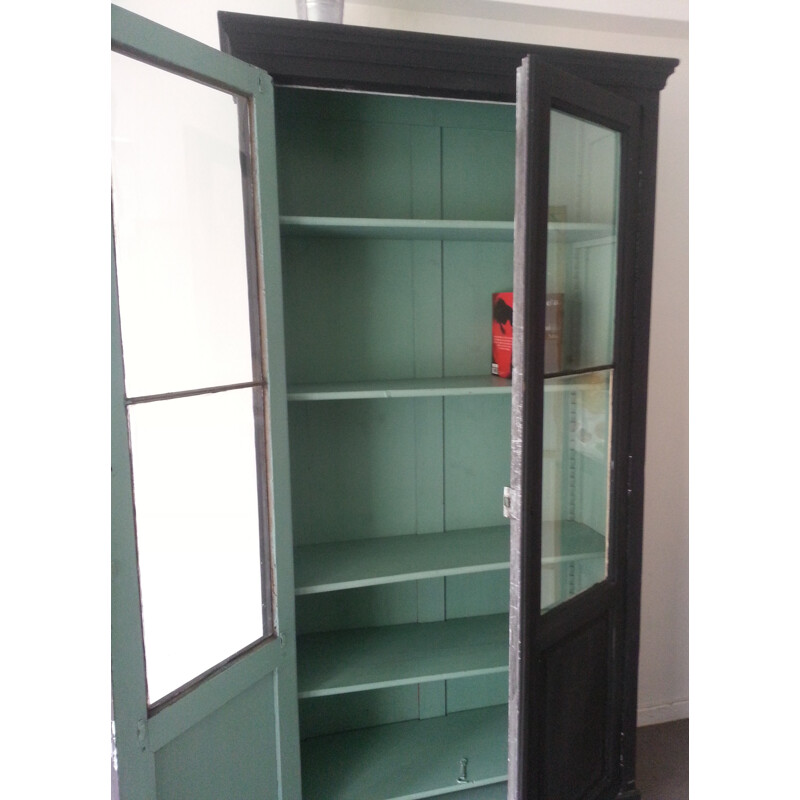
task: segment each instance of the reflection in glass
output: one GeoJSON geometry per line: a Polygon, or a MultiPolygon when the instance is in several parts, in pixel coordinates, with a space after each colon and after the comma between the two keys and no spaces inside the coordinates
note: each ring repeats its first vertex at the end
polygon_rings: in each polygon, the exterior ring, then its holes
{"type": "Polygon", "coordinates": [[[616,295],[621,137],[618,132],[553,109],[551,119],[548,201],[548,240],[546,274],[545,375],[563,375],[545,380],[544,424],[541,609],[545,611],[607,578],[608,563],[612,367],[614,363],[614,324],[616,295]]]}
{"type": "Polygon", "coordinates": [[[541,607],[544,611],[605,579],[607,574],[608,510],[610,460],[609,442],[610,438],[612,372],[607,370],[570,377],[549,379],[545,381],[543,479],[542,573],[541,607]]]}
{"type": "Polygon", "coordinates": [[[129,411],[138,553],[149,702],[155,701],[263,636],[258,503],[252,390],[237,391],[130,406],[129,411]]]}
{"type": "Polygon", "coordinates": [[[112,52],[112,180],[116,250],[127,397],[131,397],[211,386],[252,381],[248,294],[237,108],[230,95],[112,52]]]}
{"type": "Polygon", "coordinates": [[[558,322],[559,358],[547,364],[548,373],[607,365],[613,363],[613,351],[619,194],[620,133],[553,110],[551,143],[549,197],[549,229],[547,263],[547,299],[562,305],[558,322]]]}

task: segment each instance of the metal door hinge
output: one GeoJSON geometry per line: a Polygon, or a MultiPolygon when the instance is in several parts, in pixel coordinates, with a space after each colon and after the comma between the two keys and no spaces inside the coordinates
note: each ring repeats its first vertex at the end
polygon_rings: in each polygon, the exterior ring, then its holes
{"type": "Polygon", "coordinates": [[[504,487],[503,496],[503,514],[505,518],[518,520],[520,511],[519,494],[518,492],[510,487],[504,487]]]}

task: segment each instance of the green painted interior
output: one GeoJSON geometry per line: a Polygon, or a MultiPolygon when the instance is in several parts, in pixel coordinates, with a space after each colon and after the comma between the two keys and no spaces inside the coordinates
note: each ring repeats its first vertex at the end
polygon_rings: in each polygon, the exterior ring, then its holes
{"type": "Polygon", "coordinates": [[[507,765],[507,709],[505,705],[496,705],[422,720],[412,720],[398,724],[350,731],[339,736],[324,736],[305,740],[302,752],[303,764],[318,763],[319,770],[303,770],[303,799],[310,800],[385,798],[395,800],[413,800],[438,794],[437,789],[451,791],[504,782],[507,765]],[[467,758],[465,784],[458,784],[463,758],[467,758]]]}
{"type": "Polygon", "coordinates": [[[284,285],[298,641],[298,674],[304,798],[411,797],[504,781],[506,756],[507,646],[509,528],[502,514],[502,490],[509,480],[510,382],[491,378],[491,294],[512,288],[515,113],[513,106],[278,89],[276,107],[284,285]],[[475,751],[475,775],[462,785],[456,782],[462,747],[475,751]],[[450,740],[439,758],[430,758],[431,736],[450,740]],[[403,776],[392,761],[405,758],[411,775],[403,776]]]}
{"type": "Polygon", "coordinates": [[[458,376],[453,377],[423,378],[318,384],[297,384],[289,388],[288,396],[289,400],[316,401],[314,400],[375,399],[438,397],[454,395],[499,394],[511,395],[511,387],[508,380],[489,376],[458,376]]]}
{"type": "Polygon", "coordinates": [[[493,527],[384,537],[363,538],[298,546],[295,551],[296,577],[296,594],[311,595],[369,586],[377,586],[430,578],[507,569],[509,565],[509,534],[507,524],[493,527]]]}
{"type": "MultiPolygon", "coordinates": [[[[516,110],[511,106],[279,88],[276,96],[297,615],[299,701],[304,798],[416,798],[461,791],[489,798],[503,789],[506,766],[507,641],[509,530],[502,513],[502,489],[510,480],[510,382],[491,378],[491,294],[512,289],[516,110]],[[468,757],[468,781],[457,782],[460,758],[468,757]]],[[[558,523],[550,528],[545,605],[591,580],[604,560],[605,540],[585,525],[558,523]]],[[[574,519],[575,501],[566,497],[570,439],[565,426],[575,394],[557,382],[547,387],[553,417],[550,507],[552,520],[574,519]]],[[[581,279],[592,292],[608,277],[587,274],[593,246],[612,229],[606,219],[550,222],[550,279],[565,283],[567,244],[587,242],[581,279]]],[[[595,309],[584,304],[573,326],[580,343],[595,309]]],[[[579,478],[587,515],[596,495],[596,478],[579,478]]]]}
{"type": "Polygon", "coordinates": [[[418,241],[432,240],[513,241],[513,222],[482,220],[478,222],[467,220],[359,218],[300,216],[282,216],[280,220],[282,233],[287,237],[313,235],[340,238],[412,239],[418,241]]]}
{"type": "Polygon", "coordinates": [[[302,636],[298,644],[298,680],[301,697],[324,696],[387,686],[433,681],[439,679],[460,677],[469,673],[482,674],[505,672],[508,667],[508,618],[507,613],[466,619],[363,628],[347,631],[338,631],[302,636]]]}

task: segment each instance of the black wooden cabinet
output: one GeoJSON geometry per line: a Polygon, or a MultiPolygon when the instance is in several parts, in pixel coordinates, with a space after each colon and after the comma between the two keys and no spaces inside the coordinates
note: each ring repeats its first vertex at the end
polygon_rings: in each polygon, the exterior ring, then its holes
{"type": "Polygon", "coordinates": [[[303,798],[325,800],[433,797],[463,791],[465,799],[506,796],[540,800],[639,797],[634,776],[648,342],[659,90],[678,63],[672,60],[218,13],[223,50],[270,73],[276,87],[276,129],[288,390],[303,798]],[[491,294],[513,290],[513,382],[491,377],[491,294]]]}

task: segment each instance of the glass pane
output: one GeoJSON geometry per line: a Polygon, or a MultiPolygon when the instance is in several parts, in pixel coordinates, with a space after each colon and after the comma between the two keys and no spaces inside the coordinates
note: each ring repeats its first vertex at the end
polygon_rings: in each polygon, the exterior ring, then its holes
{"type": "Polygon", "coordinates": [[[607,572],[608,515],[612,370],[606,370],[569,377],[551,378],[545,381],[544,410],[542,565],[541,607],[543,612],[605,579],[607,572]]]}
{"type": "Polygon", "coordinates": [[[116,248],[126,387],[128,397],[252,381],[252,366],[237,106],[230,95],[112,52],[112,178],[116,248]]]}
{"type": "Polygon", "coordinates": [[[546,337],[546,372],[550,373],[612,364],[613,359],[620,155],[620,133],[554,110],[551,116],[551,136],[547,270],[548,318],[546,337]]]}
{"type": "Polygon", "coordinates": [[[546,611],[607,577],[611,371],[598,368],[613,366],[621,135],[617,132],[562,112],[552,111],[548,198],[547,305],[545,325],[545,374],[595,370],[570,377],[546,379],[545,386],[541,608],[546,611]]]}
{"type": "Polygon", "coordinates": [[[259,521],[252,389],[130,406],[129,411],[137,537],[149,702],[154,702],[263,636],[259,521]]]}

